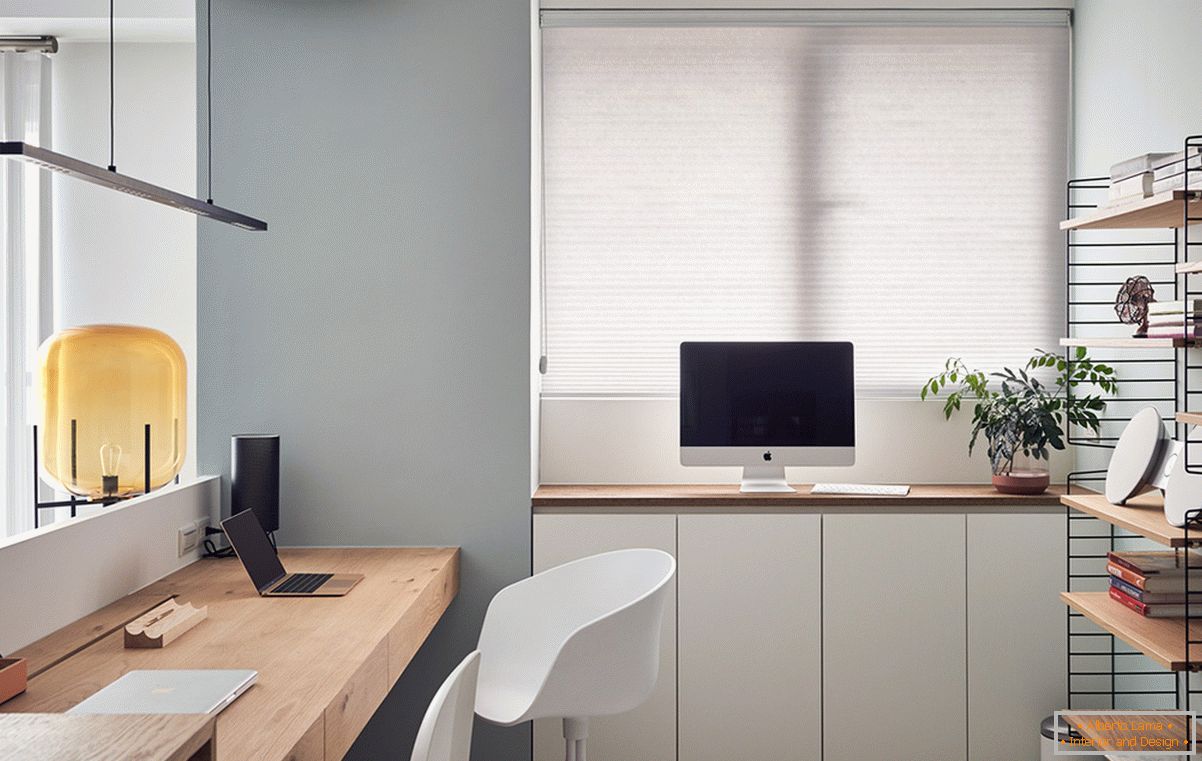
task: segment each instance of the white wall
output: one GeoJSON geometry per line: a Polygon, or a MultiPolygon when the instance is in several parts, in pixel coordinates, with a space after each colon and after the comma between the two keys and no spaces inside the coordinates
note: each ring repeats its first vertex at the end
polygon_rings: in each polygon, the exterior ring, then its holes
{"type": "MultiPolygon", "coordinates": [[[[1181,150],[1185,136],[1202,133],[1202,60],[1197,38],[1202,29],[1202,3],[1197,0],[1158,0],[1148,3],[1125,0],[1078,0],[1074,14],[1074,135],[1073,176],[1105,176],[1113,163],[1147,152],[1181,150]]],[[[1080,468],[1104,468],[1108,462],[1108,450],[1086,450],[1078,456],[1080,468]]],[[[1135,234],[1143,240],[1151,239],[1143,230],[1135,234]]],[[[1200,258],[1202,251],[1194,250],[1190,258],[1200,258]]],[[[1134,351],[1126,356],[1148,356],[1134,351]]]]}
{"type": "Polygon", "coordinates": [[[179,487],[171,486],[104,510],[99,514],[61,523],[0,541],[0,652],[9,653],[61,627],[198,559],[197,550],[178,557],[177,529],[195,520],[216,516],[220,497],[218,478],[210,477],[179,487]]]}
{"type": "Polygon", "coordinates": [[[1197,41],[1202,29],[1202,4],[1196,0],[1157,0],[1143,3],[1130,0],[1078,0],[1074,16],[1074,175],[1106,175],[1112,163],[1147,152],[1181,150],[1185,135],[1202,133],[1202,60],[1197,41]]]}
{"type": "MultiPolygon", "coordinates": [[[[188,361],[188,451],[182,478],[195,476],[196,384],[196,218],[187,213],[58,175],[54,182],[55,328],[103,322],[145,325],[165,331],[180,344],[188,361]]],[[[123,173],[191,195],[196,192],[196,52],[194,43],[158,43],[118,42],[116,53],[116,166],[123,173]]],[[[66,41],[52,58],[53,86],[53,149],[99,165],[108,165],[108,49],[106,44],[66,41]]]]}

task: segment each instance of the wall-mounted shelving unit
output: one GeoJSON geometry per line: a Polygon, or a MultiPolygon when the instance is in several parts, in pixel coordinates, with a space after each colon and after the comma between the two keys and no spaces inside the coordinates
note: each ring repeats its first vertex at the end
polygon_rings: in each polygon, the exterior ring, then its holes
{"type": "Polygon", "coordinates": [[[1202,215],[1202,193],[1176,190],[1163,192],[1129,204],[1099,206],[1090,213],[1081,214],[1060,223],[1060,230],[1181,228],[1184,223],[1183,207],[1188,196],[1188,205],[1193,213],[1202,215]]]}
{"type": "MultiPolygon", "coordinates": [[[[1202,169],[1186,163],[1184,190],[1166,191],[1132,203],[1106,204],[1096,199],[1109,186],[1108,177],[1069,181],[1067,192],[1068,219],[1059,226],[1066,234],[1066,337],[1060,341],[1071,364],[1079,347],[1116,355],[1102,360],[1123,369],[1118,396],[1110,400],[1104,421],[1111,429],[1096,439],[1081,438],[1070,426],[1068,441],[1078,445],[1112,449],[1122,426],[1143,406],[1155,406],[1178,440],[1185,440],[1189,425],[1202,425],[1202,404],[1191,404],[1200,391],[1191,389],[1191,375],[1202,371],[1194,350],[1200,341],[1189,338],[1135,338],[1122,335],[1111,309],[1113,295],[1128,276],[1145,275],[1153,283],[1159,301],[1202,298],[1202,292],[1191,289],[1190,274],[1202,273],[1202,255],[1194,258],[1190,226],[1202,223],[1202,169]]],[[[1068,708],[1152,709],[1161,708],[1188,710],[1202,692],[1202,683],[1190,675],[1202,669],[1202,604],[1186,604],[1185,618],[1145,618],[1108,596],[1107,552],[1134,548],[1149,540],[1180,553],[1202,548],[1202,504],[1184,529],[1166,522],[1160,492],[1149,492],[1116,507],[1099,494],[1079,489],[1085,483],[1104,480],[1104,469],[1070,473],[1065,504],[1067,521],[1066,591],[1060,596],[1067,606],[1068,670],[1068,708]]],[[[1191,445],[1185,448],[1186,469],[1202,474],[1202,462],[1195,462],[1191,445]]],[[[1186,590],[1202,591],[1202,574],[1187,572],[1186,590]]],[[[1202,148],[1202,135],[1185,139],[1186,155],[1202,148]]],[[[1188,333],[1187,315],[1182,314],[1182,331],[1188,333]]]]}

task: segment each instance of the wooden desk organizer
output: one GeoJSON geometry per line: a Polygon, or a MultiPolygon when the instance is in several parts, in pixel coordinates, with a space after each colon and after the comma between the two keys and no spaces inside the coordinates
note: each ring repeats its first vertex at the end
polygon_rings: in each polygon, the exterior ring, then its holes
{"type": "Polygon", "coordinates": [[[171,598],[124,626],[124,647],[129,648],[163,648],[197,625],[207,617],[207,607],[196,608],[189,603],[180,604],[171,598]]]}
{"type": "Polygon", "coordinates": [[[28,670],[28,665],[26,660],[22,658],[0,658],[0,704],[24,692],[27,686],[28,670]]]}

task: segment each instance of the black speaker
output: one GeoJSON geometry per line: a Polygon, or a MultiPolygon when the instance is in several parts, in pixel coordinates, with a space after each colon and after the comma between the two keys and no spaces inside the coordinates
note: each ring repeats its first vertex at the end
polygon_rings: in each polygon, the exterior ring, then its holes
{"type": "Polygon", "coordinates": [[[279,501],[280,437],[274,434],[232,435],[231,442],[231,515],[251,508],[267,533],[279,530],[279,501]]]}

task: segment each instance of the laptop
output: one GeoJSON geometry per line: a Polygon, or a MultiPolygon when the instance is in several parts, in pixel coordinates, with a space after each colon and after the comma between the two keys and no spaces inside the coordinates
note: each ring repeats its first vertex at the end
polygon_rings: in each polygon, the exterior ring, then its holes
{"type": "Polygon", "coordinates": [[[254,670],[201,669],[197,670],[133,670],[114,681],[68,711],[69,714],[214,714],[220,712],[254,684],[258,675],[254,670]]]}
{"type": "Polygon", "coordinates": [[[252,511],[248,509],[222,521],[221,525],[230,543],[261,596],[344,596],[364,577],[358,574],[310,573],[287,573],[265,531],[252,511]]]}

